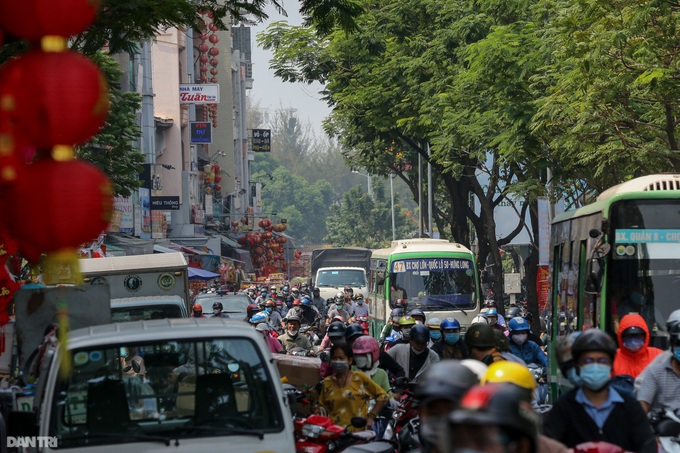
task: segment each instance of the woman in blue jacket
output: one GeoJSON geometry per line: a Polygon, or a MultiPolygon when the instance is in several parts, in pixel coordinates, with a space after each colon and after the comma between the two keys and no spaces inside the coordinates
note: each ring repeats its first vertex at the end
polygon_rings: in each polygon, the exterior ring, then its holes
{"type": "Polygon", "coordinates": [[[527,365],[533,363],[541,365],[545,369],[547,369],[547,356],[540,347],[534,341],[528,341],[528,336],[530,329],[530,325],[524,318],[518,317],[514,317],[509,321],[508,325],[510,333],[510,352],[520,358],[524,360],[527,365]]]}

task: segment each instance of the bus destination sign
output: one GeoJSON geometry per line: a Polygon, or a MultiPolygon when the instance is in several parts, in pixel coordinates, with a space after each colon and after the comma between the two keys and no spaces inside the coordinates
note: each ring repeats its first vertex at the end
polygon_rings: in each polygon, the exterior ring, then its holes
{"type": "Polygon", "coordinates": [[[470,260],[449,258],[429,258],[425,259],[415,259],[394,261],[392,267],[392,272],[399,273],[417,271],[437,271],[460,270],[467,270],[472,268],[472,263],[470,260]]]}

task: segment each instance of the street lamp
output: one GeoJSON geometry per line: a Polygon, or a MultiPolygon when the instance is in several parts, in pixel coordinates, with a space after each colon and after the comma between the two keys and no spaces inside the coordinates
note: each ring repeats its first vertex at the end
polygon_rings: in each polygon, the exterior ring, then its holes
{"type": "Polygon", "coordinates": [[[353,169],[351,172],[362,176],[367,177],[367,189],[368,195],[373,199],[372,182],[371,175],[369,174],[365,174],[353,169]]]}

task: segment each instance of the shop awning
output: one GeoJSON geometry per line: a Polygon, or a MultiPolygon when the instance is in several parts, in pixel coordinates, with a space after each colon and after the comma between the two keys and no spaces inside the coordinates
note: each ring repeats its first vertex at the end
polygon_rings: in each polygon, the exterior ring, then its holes
{"type": "Polygon", "coordinates": [[[204,270],[199,268],[189,267],[188,270],[188,276],[189,280],[208,280],[220,277],[220,274],[215,273],[204,270]]]}

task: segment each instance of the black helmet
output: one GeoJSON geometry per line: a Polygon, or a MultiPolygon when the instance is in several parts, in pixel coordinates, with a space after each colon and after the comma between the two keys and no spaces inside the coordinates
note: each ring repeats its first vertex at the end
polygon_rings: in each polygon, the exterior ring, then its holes
{"type": "Polygon", "coordinates": [[[479,383],[477,375],[458,361],[452,360],[445,360],[433,364],[419,379],[415,391],[415,397],[418,398],[421,404],[425,404],[434,400],[442,399],[451,401],[457,404],[465,392],[471,387],[479,383]]]}
{"type": "Polygon", "coordinates": [[[507,320],[512,319],[512,318],[521,316],[521,308],[517,307],[510,307],[506,312],[505,320],[506,319],[507,320]]]}
{"type": "Polygon", "coordinates": [[[333,338],[344,337],[346,329],[344,323],[337,321],[330,323],[327,332],[329,338],[333,338]]]}
{"type": "Polygon", "coordinates": [[[591,351],[599,351],[607,353],[613,361],[617,349],[616,344],[612,338],[606,333],[601,330],[593,328],[583,331],[575,340],[572,347],[572,354],[575,361],[578,362],[579,358],[583,353],[591,351]]]}
{"type": "Polygon", "coordinates": [[[426,316],[423,310],[419,308],[414,308],[407,314],[412,317],[419,316],[424,318],[422,319],[426,319],[426,316]]]}
{"type": "Polygon", "coordinates": [[[350,341],[354,339],[364,335],[364,329],[359,324],[355,323],[353,323],[346,327],[345,332],[345,337],[347,341],[350,341]]]}
{"type": "Polygon", "coordinates": [[[423,324],[417,324],[412,326],[410,333],[410,339],[420,343],[427,343],[430,339],[430,332],[428,327],[423,324]]]}
{"type": "Polygon", "coordinates": [[[677,324],[672,325],[670,329],[669,330],[670,344],[671,346],[675,346],[680,344],[680,323],[675,323],[677,324]]]}
{"type": "MultiPolygon", "coordinates": [[[[538,428],[538,416],[524,399],[525,395],[522,388],[511,384],[500,383],[496,384],[479,385],[472,387],[461,399],[459,408],[453,411],[449,416],[449,421],[455,425],[462,424],[466,425],[497,426],[503,428],[513,434],[517,434],[530,439],[533,445],[532,451],[535,451],[538,428]]],[[[451,441],[450,436],[444,435],[441,440],[447,444],[451,441]]]]}
{"type": "Polygon", "coordinates": [[[390,318],[395,319],[393,318],[397,318],[397,322],[403,315],[404,317],[404,312],[403,308],[399,307],[392,309],[391,313],[390,314],[390,318]]]}
{"type": "Polygon", "coordinates": [[[221,302],[215,301],[212,306],[213,310],[217,309],[222,310],[223,310],[223,304],[221,302]]]}
{"type": "Polygon", "coordinates": [[[489,349],[496,346],[497,340],[494,328],[487,324],[477,323],[469,327],[465,334],[465,343],[469,346],[476,347],[482,349],[489,349]]]}
{"type": "Polygon", "coordinates": [[[344,303],[344,293],[340,292],[337,292],[334,298],[335,303],[344,303]]]}

